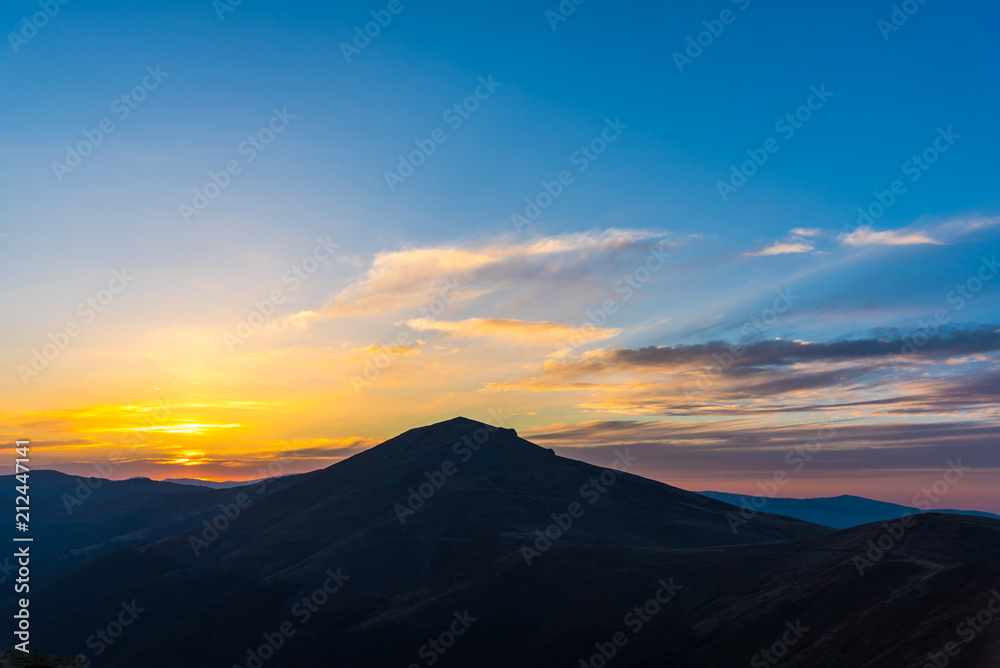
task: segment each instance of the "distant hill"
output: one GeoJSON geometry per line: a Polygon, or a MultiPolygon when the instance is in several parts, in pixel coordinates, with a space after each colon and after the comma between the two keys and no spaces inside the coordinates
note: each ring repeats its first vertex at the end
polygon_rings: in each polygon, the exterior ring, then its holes
{"type": "MultiPolygon", "coordinates": [[[[916,508],[849,495],[842,495],[835,497],[800,499],[790,498],[767,498],[760,510],[771,513],[799,519],[820,525],[837,528],[847,528],[875,522],[881,522],[924,512],[916,508]]],[[[720,492],[706,491],[699,494],[743,508],[757,508],[763,498],[720,492]]],[[[984,512],[947,509],[933,509],[934,513],[970,515],[1000,519],[1000,515],[984,512]]]]}
{"type": "MultiPolygon", "coordinates": [[[[33,573],[46,575],[71,569],[99,556],[130,546],[143,544],[176,534],[213,518],[220,512],[220,504],[232,504],[238,492],[234,490],[214,490],[203,487],[139,478],[117,481],[100,478],[72,476],[51,470],[35,470],[30,473],[31,535],[34,539],[33,573]]],[[[13,509],[16,483],[14,475],[0,476],[0,501],[13,509]]],[[[253,498],[265,496],[288,484],[291,477],[249,489],[253,498]]],[[[11,556],[0,555],[0,584],[12,570],[11,556]]],[[[11,522],[3,524],[0,536],[8,540],[19,535],[11,522]]],[[[13,588],[1,586],[0,604],[14,597],[13,588]]]]}
{"type": "Polygon", "coordinates": [[[198,479],[184,478],[167,478],[161,482],[192,486],[206,487],[212,489],[227,489],[252,485],[260,482],[260,480],[244,481],[210,481],[198,479]]]}
{"type": "MultiPolygon", "coordinates": [[[[83,476],[74,476],[51,470],[39,470],[30,471],[30,482],[31,496],[49,499],[54,498],[61,499],[64,494],[89,498],[83,490],[88,488],[96,492],[96,498],[108,498],[146,494],[184,494],[196,491],[187,486],[152,480],[145,477],[138,477],[119,481],[83,476]]],[[[0,476],[0,493],[12,493],[16,483],[14,475],[0,476]]]]}

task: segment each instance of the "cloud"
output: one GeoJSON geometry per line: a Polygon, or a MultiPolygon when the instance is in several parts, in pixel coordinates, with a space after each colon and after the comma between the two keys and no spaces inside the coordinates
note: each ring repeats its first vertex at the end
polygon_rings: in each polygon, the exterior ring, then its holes
{"type": "MultiPolygon", "coordinates": [[[[835,237],[842,245],[853,247],[885,245],[894,246],[917,245],[944,245],[958,240],[962,237],[975,232],[1000,226],[1000,217],[966,217],[951,219],[936,224],[922,223],[923,229],[886,230],[876,232],[871,225],[860,227],[851,232],[842,232],[835,237]]],[[[763,256],[800,253],[827,254],[827,252],[815,250],[814,243],[822,238],[833,236],[835,233],[818,228],[797,227],[790,230],[787,238],[777,241],[760,251],[744,253],[748,256],[763,256]]]]}
{"type": "Polygon", "coordinates": [[[306,459],[315,460],[327,458],[343,459],[349,456],[368,449],[380,443],[379,439],[367,437],[348,437],[337,439],[316,439],[308,446],[284,450],[279,454],[280,459],[306,459]]]}
{"type": "Polygon", "coordinates": [[[403,357],[408,355],[419,354],[423,351],[419,348],[426,343],[421,340],[416,340],[412,345],[389,345],[385,346],[376,344],[368,346],[364,348],[355,349],[355,351],[366,353],[368,355],[380,354],[381,353],[397,357],[403,357]]]}
{"type": "Polygon", "coordinates": [[[965,232],[969,233],[983,229],[991,228],[1000,226],[1000,217],[994,217],[992,218],[979,218],[965,221],[965,232]]]}
{"type": "Polygon", "coordinates": [[[718,340],[704,344],[591,350],[573,359],[548,359],[536,376],[482,386],[483,392],[577,393],[577,409],[623,415],[754,415],[864,409],[869,415],[942,414],[973,410],[982,416],[993,410],[1000,392],[1000,373],[988,371],[989,355],[1000,352],[1000,330],[993,326],[943,331],[931,338],[918,338],[915,332],[895,331],[884,336],[825,342],[792,341],[784,339],[758,341],[738,347],[718,340]]]}
{"type": "Polygon", "coordinates": [[[593,421],[570,424],[556,424],[519,432],[522,437],[546,447],[552,447],[559,454],[606,466],[624,443],[648,468],[674,478],[681,470],[703,475],[707,471],[719,472],[721,460],[727,471],[739,475],[749,471],[771,472],[784,464],[784,454],[801,448],[822,433],[825,441],[821,456],[809,462],[810,469],[821,469],[825,475],[872,471],[883,477],[887,470],[926,472],[937,472],[958,455],[982,468],[1000,468],[1000,450],[994,446],[1000,430],[995,422],[974,420],[962,421],[949,420],[917,424],[893,422],[853,423],[847,420],[821,421],[804,420],[795,425],[763,425],[743,418],[697,422],[670,420],[646,421],[629,420],[593,421]]]}
{"type": "Polygon", "coordinates": [[[654,248],[664,249],[666,234],[658,231],[612,228],[602,231],[593,231],[527,239],[511,235],[493,238],[477,243],[412,248],[378,253],[364,276],[335,295],[315,313],[307,312],[293,316],[314,319],[378,315],[405,309],[428,309],[439,303],[450,305],[506,289],[526,289],[530,286],[570,286],[588,277],[616,271],[620,265],[631,269],[654,248]]]}
{"type": "Polygon", "coordinates": [[[790,230],[789,234],[791,238],[781,241],[776,241],[769,246],[759,251],[753,252],[746,252],[745,255],[754,257],[788,254],[798,254],[811,252],[816,249],[812,243],[803,241],[803,238],[810,238],[818,236],[822,234],[822,230],[818,228],[803,228],[801,227],[790,230]]]}
{"type": "Polygon", "coordinates": [[[844,244],[850,246],[891,245],[920,245],[924,244],[941,245],[943,243],[928,236],[926,232],[920,231],[907,232],[890,230],[876,232],[870,227],[862,227],[851,233],[842,233],[837,238],[844,244]]]}
{"type": "Polygon", "coordinates": [[[477,337],[497,337],[534,345],[559,346],[604,340],[618,335],[622,331],[618,329],[603,329],[591,326],[576,328],[562,324],[545,321],[528,321],[499,318],[473,318],[460,321],[438,321],[425,318],[418,318],[405,322],[408,327],[421,331],[434,331],[447,333],[454,336],[477,337]]]}
{"type": "Polygon", "coordinates": [[[967,217],[947,220],[936,227],[936,236],[943,238],[949,241],[984,230],[1000,227],[1000,217],[967,217]]]}
{"type": "Polygon", "coordinates": [[[900,379],[888,376],[886,368],[855,366],[842,369],[811,371],[799,369],[794,373],[778,370],[765,370],[755,373],[747,379],[727,376],[715,378],[688,374],[679,376],[674,383],[638,382],[589,387],[577,382],[578,389],[591,391],[590,397],[578,404],[579,408],[618,415],[699,416],[743,416],[762,420],[768,414],[789,416],[814,413],[862,414],[872,419],[917,415],[958,416],[997,420],[1000,416],[997,405],[1000,394],[1000,376],[994,372],[983,372],[978,368],[966,368],[956,377],[928,378],[919,373],[900,372],[900,379]]]}
{"type": "Polygon", "coordinates": [[[814,246],[804,243],[777,242],[759,252],[749,252],[745,255],[752,256],[767,256],[785,254],[791,254],[806,253],[814,250],[814,246]]]}
{"type": "MultiPolygon", "coordinates": [[[[738,374],[741,369],[759,369],[765,367],[783,367],[812,362],[825,362],[884,357],[886,364],[899,363],[914,357],[947,357],[1000,351],[1000,329],[992,325],[942,331],[938,336],[928,337],[922,333],[894,330],[887,331],[884,336],[842,340],[823,343],[783,339],[763,340],[735,347],[726,341],[713,341],[703,344],[668,346],[653,346],[637,349],[610,349],[591,351],[584,359],[562,363],[589,373],[597,371],[605,372],[626,367],[679,367],[687,365],[724,366],[727,373],[738,374]],[[925,341],[924,346],[916,347],[913,340],[925,341]]],[[[554,370],[560,362],[551,362],[547,365],[554,370]]]]}
{"type": "Polygon", "coordinates": [[[803,228],[794,228],[789,232],[793,235],[803,237],[813,237],[817,236],[821,234],[822,230],[818,228],[803,228]]]}

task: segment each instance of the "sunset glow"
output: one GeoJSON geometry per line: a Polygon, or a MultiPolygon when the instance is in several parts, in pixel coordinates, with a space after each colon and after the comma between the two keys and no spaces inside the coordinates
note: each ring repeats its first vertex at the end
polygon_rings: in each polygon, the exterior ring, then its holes
{"type": "Polygon", "coordinates": [[[920,72],[941,72],[940,55],[902,34],[885,41],[861,8],[794,25],[824,25],[829,35],[787,29],[756,3],[704,56],[678,70],[671,54],[706,17],[691,7],[646,7],[652,20],[614,16],[590,4],[554,29],[537,9],[530,55],[510,52],[527,9],[497,8],[488,47],[470,61],[470,20],[411,9],[351,64],[337,45],[353,26],[329,7],[292,7],[277,49],[256,49],[247,32],[271,36],[270,18],[245,4],[221,22],[206,3],[169,13],[150,6],[150,29],[132,14],[94,21],[69,8],[20,53],[4,84],[19,97],[5,112],[18,133],[0,145],[0,304],[0,440],[32,439],[35,465],[86,477],[114,463],[110,477],[254,479],[270,460],[290,474],[328,466],[408,429],[461,415],[483,421],[494,411],[527,439],[597,464],[617,446],[644,453],[634,472],[683,487],[753,493],[825,424],[836,432],[781,491],[788,496],[855,494],[904,503],[958,457],[973,469],[942,503],[1000,512],[1000,282],[994,110],[970,97],[968,86],[996,74],[995,40],[961,8],[934,20],[970,37],[931,95],[912,86],[920,72]],[[66,157],[108,115],[116,129],[71,170],[66,157]],[[802,54],[781,63],[749,57],[743,21],[774,52],[802,54]],[[630,54],[590,46],[610,25],[629,35],[630,54]],[[144,99],[123,120],[107,104],[138,85],[144,99]],[[418,154],[439,125],[448,138],[429,155],[418,154]],[[100,63],[70,71],[61,65],[83,59],[100,63]],[[850,64],[830,60],[850,43],[850,64]]]}

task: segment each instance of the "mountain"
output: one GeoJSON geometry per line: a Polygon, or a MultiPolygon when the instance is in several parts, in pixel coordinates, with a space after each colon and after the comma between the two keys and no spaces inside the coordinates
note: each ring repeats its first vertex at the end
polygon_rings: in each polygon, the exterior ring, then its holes
{"type": "Polygon", "coordinates": [[[261,479],[249,481],[210,481],[198,479],[186,478],[167,478],[162,482],[184,485],[205,487],[213,489],[227,489],[252,485],[261,482],[261,479]]]}
{"type": "MultiPolygon", "coordinates": [[[[825,526],[837,528],[847,528],[869,523],[896,519],[909,515],[926,512],[916,508],[849,495],[842,495],[836,497],[801,499],[775,497],[763,499],[766,503],[760,508],[768,512],[794,518],[825,526]]],[[[721,492],[705,491],[700,494],[747,509],[754,509],[761,504],[762,498],[721,492]]],[[[970,515],[1000,519],[1000,515],[984,512],[947,509],[933,509],[934,513],[970,515]]]]}
{"type": "MultiPolygon", "coordinates": [[[[410,431],[323,470],[297,476],[240,508],[240,498],[224,503],[208,525],[196,522],[178,533],[106,554],[41,583],[32,600],[35,645],[53,653],[85,654],[95,667],[328,666],[599,666],[654,666],[799,666],[917,666],[955,637],[956,624],[986,605],[1000,578],[1000,522],[987,518],[932,514],[838,531],[790,518],[760,513],[733,529],[731,505],[627,473],[635,460],[624,447],[606,469],[564,458],[518,437],[514,431],[460,418],[410,431]],[[116,619],[128,619],[127,629],[105,642],[93,634],[116,619]]],[[[975,668],[1000,647],[1000,624],[982,629],[948,665],[975,668]]]]}
{"type": "MultiPolygon", "coordinates": [[[[56,471],[36,470],[29,474],[31,513],[30,534],[34,539],[35,552],[32,561],[32,570],[37,574],[52,574],[71,569],[99,556],[133,545],[140,545],[169,536],[198,525],[220,513],[219,506],[232,501],[234,493],[141,478],[117,481],[100,478],[70,476],[56,471]]],[[[18,483],[13,475],[0,476],[0,503],[13,508],[18,483]]],[[[251,495],[271,493],[289,482],[276,480],[251,488],[251,495]]],[[[14,572],[11,555],[0,557],[0,584],[14,572]]],[[[9,588],[0,586],[0,603],[13,598],[15,593],[9,588]]],[[[11,522],[4,526],[7,539],[22,535],[11,522]]]]}
{"type": "MultiPolygon", "coordinates": [[[[152,480],[143,476],[120,481],[91,477],[72,476],[51,470],[35,470],[30,473],[31,495],[36,498],[53,499],[62,499],[63,495],[75,496],[82,500],[95,495],[86,493],[85,487],[96,493],[95,498],[102,498],[106,499],[127,496],[189,493],[195,491],[186,486],[152,480]]],[[[3,489],[10,491],[17,483],[14,475],[0,476],[0,485],[4,485],[3,489]]]]}

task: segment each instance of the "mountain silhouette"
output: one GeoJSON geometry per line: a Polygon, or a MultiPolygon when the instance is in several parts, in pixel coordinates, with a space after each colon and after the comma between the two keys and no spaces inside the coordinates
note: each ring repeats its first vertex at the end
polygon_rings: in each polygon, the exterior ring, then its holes
{"type": "MultiPolygon", "coordinates": [[[[560,457],[503,429],[462,417],[412,430],[322,470],[282,479],[258,494],[252,487],[161,495],[160,503],[202,504],[183,513],[189,523],[180,531],[83,562],[47,579],[32,600],[37,647],[58,654],[85,654],[95,667],[297,666],[709,666],[914,666],[955,640],[955,626],[985,605],[1000,580],[1000,520],[931,514],[837,531],[791,518],[757,512],[734,527],[732,505],[628,473],[636,461],[624,446],[604,468],[560,457]],[[123,611],[142,609],[111,644],[90,638],[123,611]]],[[[997,649],[999,624],[980,631],[948,665],[976,667],[997,649]]]]}
{"type": "MultiPolygon", "coordinates": [[[[802,499],[778,497],[768,498],[710,491],[700,492],[700,494],[744,508],[755,509],[763,502],[762,508],[771,513],[792,517],[824,526],[839,528],[847,528],[868,523],[897,519],[909,515],[925,512],[920,509],[851,495],[843,495],[832,497],[802,499]]],[[[934,508],[933,512],[947,514],[957,514],[970,515],[1000,519],[998,515],[989,512],[934,508]]]]}

